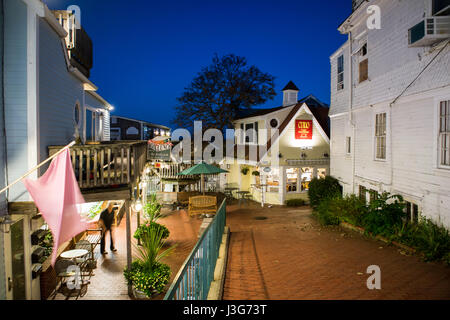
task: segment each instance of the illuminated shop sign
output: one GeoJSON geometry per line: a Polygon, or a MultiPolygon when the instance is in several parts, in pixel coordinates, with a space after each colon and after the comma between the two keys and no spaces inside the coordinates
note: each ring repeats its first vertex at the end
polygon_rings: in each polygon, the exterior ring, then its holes
{"type": "Polygon", "coordinates": [[[311,140],[313,136],[313,125],[312,120],[296,120],[295,125],[295,139],[300,140],[311,140]]]}

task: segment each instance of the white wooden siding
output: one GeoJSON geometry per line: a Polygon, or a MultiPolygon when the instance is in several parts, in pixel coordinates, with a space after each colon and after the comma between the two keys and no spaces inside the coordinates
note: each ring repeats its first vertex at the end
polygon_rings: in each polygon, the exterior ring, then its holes
{"type": "MultiPolygon", "coordinates": [[[[40,148],[40,159],[41,161],[48,157],[48,145],[65,145],[74,139],[75,128],[74,115],[74,109],[77,101],[82,107],[84,90],[81,82],[68,72],[64,55],[63,47],[59,37],[46,21],[41,18],[39,20],[39,43],[38,47],[39,53],[39,95],[40,148]]],[[[79,120],[83,123],[83,111],[79,120]]]]}
{"type": "MultiPolygon", "coordinates": [[[[331,57],[331,174],[341,180],[345,193],[358,192],[358,184],[380,192],[385,191],[401,194],[409,201],[416,203],[423,215],[450,227],[450,170],[439,169],[437,165],[437,106],[439,99],[450,99],[450,47],[445,48],[440,55],[391,108],[390,103],[404,91],[435,56],[439,50],[430,51],[430,47],[408,48],[408,29],[418,23],[428,13],[429,1],[421,0],[399,1],[378,0],[373,2],[381,7],[382,15],[382,29],[367,31],[369,68],[369,81],[358,84],[358,73],[357,56],[353,57],[353,121],[355,125],[354,136],[349,120],[349,81],[345,80],[346,88],[338,93],[336,85],[336,63],[341,51],[346,55],[345,76],[349,74],[348,56],[349,48],[347,43],[331,57]],[[387,144],[385,161],[376,161],[374,155],[374,136],[375,114],[386,111],[387,119],[387,144]],[[354,148],[349,156],[345,153],[345,136],[352,136],[354,148]]],[[[360,34],[366,29],[365,19],[361,19],[361,24],[356,26],[353,36],[360,34]]],[[[354,52],[358,46],[356,39],[352,44],[354,52]]],[[[363,9],[360,14],[365,14],[363,9]]]]}
{"type": "Polygon", "coordinates": [[[110,139],[110,114],[108,110],[108,106],[103,102],[99,100],[95,97],[90,94],[87,90],[85,97],[85,105],[94,108],[103,110],[103,123],[102,132],[100,132],[100,136],[102,141],[109,141],[110,139]]]}
{"type": "MultiPolygon", "coordinates": [[[[28,167],[28,161],[27,112],[27,7],[22,1],[10,0],[4,0],[6,14],[4,18],[5,26],[5,54],[4,58],[5,62],[4,70],[5,82],[5,111],[7,136],[8,170],[8,177],[11,182],[21,176],[28,167]]],[[[19,184],[9,189],[9,201],[28,200],[28,194],[24,192],[23,186],[19,184]]]]}

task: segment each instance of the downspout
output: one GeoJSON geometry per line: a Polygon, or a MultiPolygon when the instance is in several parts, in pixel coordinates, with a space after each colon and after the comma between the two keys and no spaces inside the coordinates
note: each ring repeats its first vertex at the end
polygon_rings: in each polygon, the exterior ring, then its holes
{"type": "Polygon", "coordinates": [[[351,178],[352,186],[351,190],[354,195],[355,192],[355,184],[354,182],[355,178],[355,166],[356,150],[355,146],[356,146],[355,140],[356,140],[355,134],[356,132],[356,128],[355,124],[353,120],[353,62],[353,48],[352,43],[353,39],[352,35],[352,31],[349,31],[348,35],[349,47],[349,86],[349,119],[350,125],[352,129],[352,141],[351,145],[353,153],[352,162],[352,180],[351,178]]]}
{"type": "MultiPolygon", "coordinates": [[[[4,2],[5,1],[1,0],[1,11],[0,15],[1,19],[1,29],[2,33],[1,38],[2,44],[1,49],[2,47],[1,56],[1,80],[2,90],[1,94],[2,112],[2,124],[3,126],[2,131],[4,146],[3,154],[5,166],[4,167],[4,172],[3,172],[5,180],[5,185],[8,185],[9,181],[8,172],[7,140],[6,131],[6,123],[5,100],[5,87],[4,83],[5,77],[5,73],[4,69],[5,65],[5,60],[4,56],[5,52],[5,27],[4,2]]],[[[5,196],[7,202],[9,193],[9,191],[5,196]]],[[[6,206],[6,214],[8,214],[8,206],[6,206]]]]}

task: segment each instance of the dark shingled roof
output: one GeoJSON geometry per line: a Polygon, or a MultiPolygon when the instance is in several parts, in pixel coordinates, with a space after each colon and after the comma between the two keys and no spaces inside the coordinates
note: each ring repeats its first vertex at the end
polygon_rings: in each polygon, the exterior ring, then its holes
{"type": "MultiPolygon", "coordinates": [[[[328,115],[329,110],[329,106],[325,103],[321,102],[318,98],[313,95],[310,95],[298,101],[301,106],[305,102],[321,126],[328,136],[330,136],[330,121],[328,115]]],[[[273,108],[265,109],[253,109],[241,110],[235,120],[243,119],[253,117],[266,115],[284,108],[286,108],[282,106],[273,108]]]]}
{"type": "Polygon", "coordinates": [[[289,81],[289,82],[286,86],[282,91],[289,90],[294,90],[299,91],[299,90],[295,84],[291,81],[289,81]]]}

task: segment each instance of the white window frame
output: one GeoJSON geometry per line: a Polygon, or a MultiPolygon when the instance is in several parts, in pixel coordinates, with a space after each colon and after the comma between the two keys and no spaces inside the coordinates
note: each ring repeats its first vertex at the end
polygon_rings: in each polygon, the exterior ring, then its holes
{"type": "Polygon", "coordinates": [[[257,121],[253,122],[244,123],[244,133],[243,144],[248,145],[257,145],[258,143],[258,138],[259,130],[256,130],[257,121]],[[252,134],[253,138],[252,141],[247,141],[248,134],[249,130],[252,130],[252,134]],[[252,125],[253,126],[251,129],[246,127],[252,125]]]}
{"type": "Polygon", "coordinates": [[[346,145],[345,143],[346,149],[346,155],[351,155],[352,153],[351,140],[352,140],[351,136],[346,136],[346,145]]]}
{"type": "Polygon", "coordinates": [[[367,60],[369,64],[368,49],[368,42],[366,37],[364,40],[360,40],[361,45],[359,50],[358,51],[358,84],[364,83],[365,82],[369,80],[369,68],[367,71],[367,79],[360,81],[360,67],[362,62],[366,60],[367,60]],[[362,54],[362,50],[365,45],[366,47],[366,54],[364,55],[362,54]]]}
{"type": "Polygon", "coordinates": [[[438,168],[450,169],[450,99],[448,100],[443,99],[438,102],[438,144],[437,148],[438,152],[438,168]],[[442,115],[442,107],[446,108],[444,109],[444,115],[442,115]],[[444,151],[446,154],[443,160],[444,151]],[[444,120],[444,124],[442,123],[444,120]]]}
{"type": "Polygon", "coordinates": [[[340,91],[345,89],[345,81],[344,83],[345,77],[345,63],[344,54],[340,54],[342,55],[339,55],[336,61],[337,65],[336,69],[337,77],[337,91],[340,91]],[[339,60],[342,59],[342,70],[343,71],[339,72],[339,60]],[[342,76],[342,77],[341,81],[339,80],[341,74],[342,76]]]}
{"type": "Polygon", "coordinates": [[[387,123],[388,119],[387,116],[387,112],[380,112],[375,114],[375,121],[374,142],[374,155],[375,160],[384,161],[388,160],[387,159],[387,123]],[[385,157],[380,157],[378,152],[380,148],[379,143],[380,141],[384,141],[384,151],[382,155],[385,157]],[[384,134],[382,128],[383,126],[383,122],[379,123],[379,117],[382,117],[381,120],[382,121],[384,120],[384,134]],[[383,119],[383,115],[384,115],[384,119],[383,119]]]}

